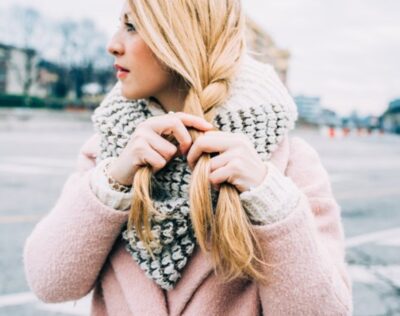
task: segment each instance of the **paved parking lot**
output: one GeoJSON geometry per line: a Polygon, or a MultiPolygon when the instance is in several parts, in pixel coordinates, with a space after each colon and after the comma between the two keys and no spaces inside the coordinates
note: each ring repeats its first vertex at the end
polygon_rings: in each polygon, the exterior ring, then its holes
{"type": "MultiPolygon", "coordinates": [[[[46,304],[39,302],[29,290],[24,277],[22,261],[22,250],[24,241],[39,220],[54,204],[67,177],[73,170],[78,149],[91,134],[92,130],[89,113],[69,113],[38,111],[34,112],[25,110],[11,111],[0,110],[0,239],[0,316],[19,315],[87,315],[90,303],[90,295],[79,301],[57,304],[46,304]]],[[[318,130],[299,129],[291,133],[302,137],[315,147],[320,154],[323,163],[330,174],[334,193],[342,209],[342,215],[346,237],[347,257],[354,286],[355,315],[400,315],[400,158],[400,138],[393,135],[350,136],[346,138],[337,138],[331,139],[318,130]]]]}

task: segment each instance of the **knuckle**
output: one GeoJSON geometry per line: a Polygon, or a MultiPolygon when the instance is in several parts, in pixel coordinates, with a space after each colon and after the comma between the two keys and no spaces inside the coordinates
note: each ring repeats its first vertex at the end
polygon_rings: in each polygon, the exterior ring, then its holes
{"type": "Polygon", "coordinates": [[[172,115],[170,118],[171,122],[171,124],[178,125],[183,124],[181,120],[176,115],[172,115]]]}
{"type": "Polygon", "coordinates": [[[143,153],[148,151],[148,144],[146,140],[142,138],[138,138],[136,142],[133,143],[132,148],[135,153],[143,153]]]}
{"type": "Polygon", "coordinates": [[[135,142],[139,140],[142,136],[141,135],[140,130],[136,130],[135,133],[133,133],[130,139],[130,140],[135,142]]]}
{"type": "Polygon", "coordinates": [[[192,139],[189,137],[186,138],[186,136],[184,140],[183,140],[181,145],[185,146],[186,147],[190,146],[192,143],[192,139]]]}
{"type": "Polygon", "coordinates": [[[214,176],[215,175],[211,175],[209,176],[209,180],[212,184],[216,184],[217,180],[214,176]]]}
{"type": "Polygon", "coordinates": [[[169,157],[173,156],[177,151],[177,148],[174,146],[170,147],[169,147],[165,150],[165,154],[169,157]]]}
{"type": "Polygon", "coordinates": [[[166,165],[167,161],[165,159],[161,159],[155,163],[155,167],[159,169],[161,169],[166,165]]]}
{"type": "Polygon", "coordinates": [[[145,128],[145,126],[140,126],[140,127],[138,126],[135,131],[132,135],[132,138],[138,140],[136,139],[142,138],[146,135],[145,128]]]}
{"type": "Polygon", "coordinates": [[[228,177],[228,181],[226,182],[232,183],[232,184],[236,182],[237,178],[238,177],[234,174],[232,174],[228,177]]]}
{"type": "Polygon", "coordinates": [[[135,155],[136,153],[139,157],[143,157],[146,153],[147,151],[145,147],[145,146],[138,146],[137,148],[136,146],[135,155]]]}
{"type": "Polygon", "coordinates": [[[198,142],[196,140],[196,143],[195,141],[191,147],[191,152],[194,153],[198,151],[200,147],[198,142]]]}
{"type": "Polygon", "coordinates": [[[236,158],[232,159],[230,166],[231,167],[233,171],[237,171],[240,170],[241,163],[240,159],[236,158]]]}
{"type": "Polygon", "coordinates": [[[142,137],[141,137],[137,139],[135,143],[135,147],[139,148],[143,148],[147,146],[148,143],[147,140],[142,137]]]}
{"type": "Polygon", "coordinates": [[[140,130],[145,127],[146,127],[150,119],[148,119],[148,120],[140,122],[137,126],[136,129],[136,131],[140,130]]]}
{"type": "Polygon", "coordinates": [[[197,146],[198,147],[202,147],[204,146],[206,142],[206,138],[205,135],[202,135],[198,137],[195,143],[197,146]]]}

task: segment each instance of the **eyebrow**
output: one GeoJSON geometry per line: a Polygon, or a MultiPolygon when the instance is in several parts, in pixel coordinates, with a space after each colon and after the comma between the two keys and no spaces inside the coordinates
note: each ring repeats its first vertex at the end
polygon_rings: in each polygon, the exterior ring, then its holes
{"type": "MultiPolygon", "coordinates": [[[[123,16],[124,21],[128,21],[128,20],[132,21],[132,18],[129,13],[125,13],[123,16]]],[[[121,17],[118,19],[121,20],[121,17]]]]}

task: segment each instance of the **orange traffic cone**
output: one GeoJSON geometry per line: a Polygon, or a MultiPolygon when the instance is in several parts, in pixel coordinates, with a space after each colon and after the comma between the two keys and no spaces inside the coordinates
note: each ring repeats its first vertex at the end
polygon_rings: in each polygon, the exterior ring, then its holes
{"type": "Polygon", "coordinates": [[[332,138],[336,137],[335,136],[335,128],[333,127],[329,127],[328,134],[329,132],[329,137],[332,138]]]}
{"type": "Polygon", "coordinates": [[[347,127],[344,127],[342,128],[343,132],[343,136],[346,137],[349,135],[350,131],[351,130],[347,127]]]}

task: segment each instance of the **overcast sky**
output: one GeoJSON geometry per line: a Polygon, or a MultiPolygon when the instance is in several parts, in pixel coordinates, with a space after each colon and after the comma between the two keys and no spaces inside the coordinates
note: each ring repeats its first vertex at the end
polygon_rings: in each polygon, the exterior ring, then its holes
{"type": "MultiPolygon", "coordinates": [[[[302,94],[322,97],[322,106],[333,109],[342,114],[348,114],[354,109],[363,114],[381,114],[386,108],[389,101],[395,98],[400,98],[400,0],[339,0],[322,2],[318,0],[241,0],[247,13],[271,34],[278,46],[289,50],[292,54],[288,76],[288,85],[292,95],[302,94]]],[[[72,17],[77,18],[86,17],[94,19],[102,29],[111,35],[117,24],[117,20],[123,0],[100,1],[96,0],[70,1],[32,0],[1,0],[0,8],[14,4],[20,4],[33,7],[49,17],[57,18],[72,17]]]]}

